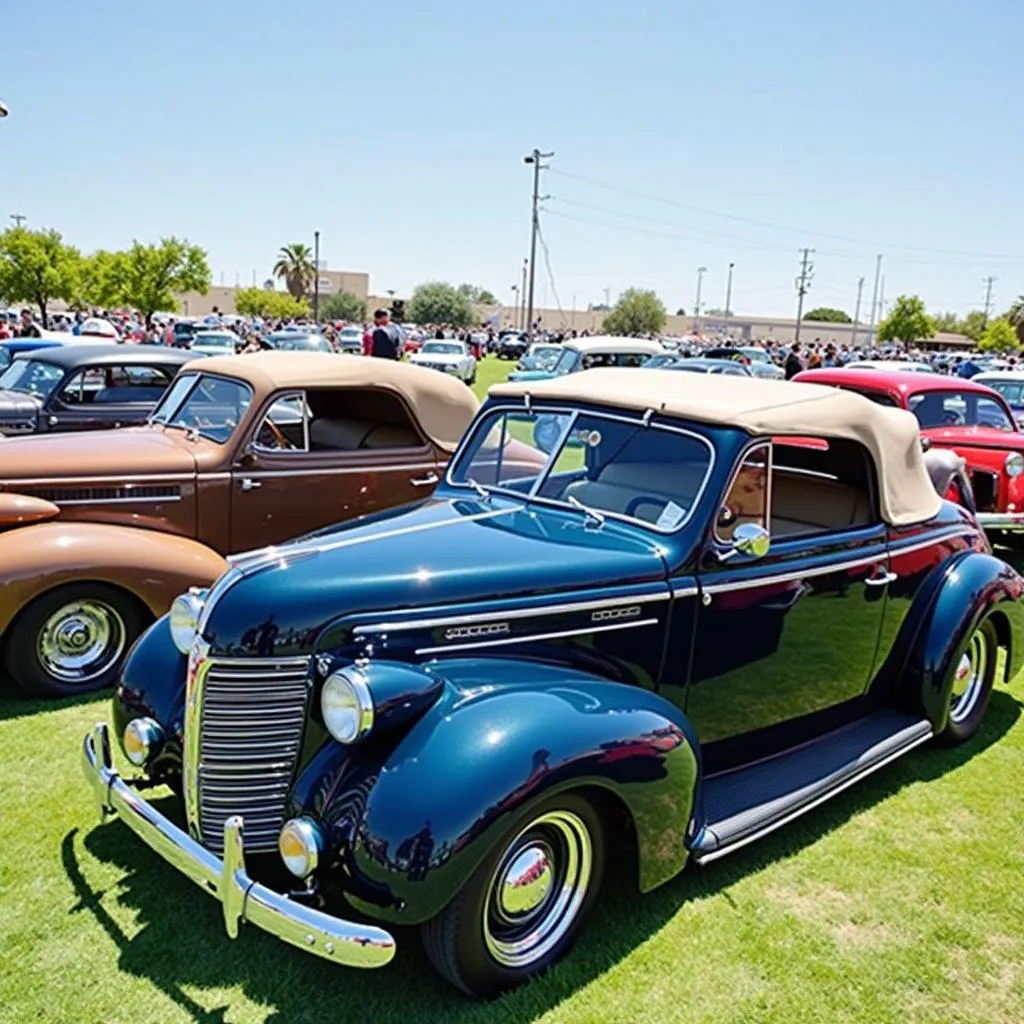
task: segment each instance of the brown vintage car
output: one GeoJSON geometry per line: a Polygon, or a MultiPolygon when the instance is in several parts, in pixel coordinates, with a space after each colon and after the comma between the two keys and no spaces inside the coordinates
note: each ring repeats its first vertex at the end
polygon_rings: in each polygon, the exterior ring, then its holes
{"type": "Polygon", "coordinates": [[[0,451],[0,640],[5,672],[25,691],[46,696],[79,693],[112,683],[125,653],[138,634],[188,586],[207,586],[226,569],[225,554],[275,544],[320,527],[428,497],[479,404],[470,390],[452,377],[402,363],[321,353],[267,352],[250,355],[197,360],[184,366],[145,426],[109,432],[5,440],[0,451]]]}

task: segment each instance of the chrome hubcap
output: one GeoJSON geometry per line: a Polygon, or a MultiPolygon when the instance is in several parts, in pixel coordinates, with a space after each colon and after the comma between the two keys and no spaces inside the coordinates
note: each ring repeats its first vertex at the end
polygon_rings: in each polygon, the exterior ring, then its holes
{"type": "Polygon", "coordinates": [[[567,934],[577,917],[587,894],[592,871],[593,848],[589,832],[581,817],[569,811],[552,811],[531,822],[512,842],[493,875],[483,915],[484,940],[490,954],[500,965],[513,969],[527,968],[545,956],[567,934]]]}
{"type": "Polygon", "coordinates": [[[984,635],[979,631],[973,634],[957,667],[952,688],[950,711],[950,720],[954,723],[959,724],[968,718],[974,710],[982,693],[987,670],[988,648],[984,635]]]}
{"type": "Polygon", "coordinates": [[[101,601],[88,600],[73,602],[63,606],[51,615],[42,626],[38,640],[38,655],[42,665],[50,675],[65,682],[78,683],[88,682],[102,675],[120,658],[126,643],[126,633],[123,620],[112,607],[101,601]]]}

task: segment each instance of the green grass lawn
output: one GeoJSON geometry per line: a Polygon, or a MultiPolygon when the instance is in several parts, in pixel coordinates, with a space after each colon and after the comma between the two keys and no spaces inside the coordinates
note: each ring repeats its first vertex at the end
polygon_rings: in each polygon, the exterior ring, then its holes
{"type": "MultiPolygon", "coordinates": [[[[248,927],[234,943],[223,932],[220,907],[149,850],[117,820],[100,827],[77,762],[82,735],[107,710],[107,697],[36,703],[0,692],[0,1022],[231,1022],[324,1022],[518,1024],[532,1021],[628,1024],[669,1021],[900,1024],[980,1021],[1007,1024],[1024,1021],[1024,681],[995,692],[983,731],[958,750],[919,749],[762,842],[706,868],[689,870],[660,890],[640,898],[610,866],[611,881],[575,949],[561,966],[522,990],[490,1005],[472,1004],[434,976],[413,933],[398,932],[399,952],[392,966],[368,974],[331,966],[248,927]]],[[[512,365],[491,359],[481,369],[477,390],[512,365]]]]}

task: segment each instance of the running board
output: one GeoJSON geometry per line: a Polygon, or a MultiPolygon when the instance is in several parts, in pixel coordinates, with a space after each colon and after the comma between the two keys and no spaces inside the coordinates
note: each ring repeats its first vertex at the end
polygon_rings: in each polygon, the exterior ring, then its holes
{"type": "Polygon", "coordinates": [[[691,850],[692,859],[702,865],[736,850],[810,810],[906,752],[930,739],[934,732],[928,721],[887,709],[875,713],[802,746],[751,765],[706,778],[703,789],[705,824],[691,850]]]}

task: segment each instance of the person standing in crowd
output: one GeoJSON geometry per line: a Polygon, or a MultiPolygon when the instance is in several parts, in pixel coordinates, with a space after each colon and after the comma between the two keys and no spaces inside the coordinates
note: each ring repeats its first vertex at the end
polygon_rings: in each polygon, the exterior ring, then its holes
{"type": "Polygon", "coordinates": [[[19,337],[24,338],[41,338],[41,331],[38,325],[34,321],[30,309],[22,309],[21,314],[19,337]]]}
{"type": "Polygon", "coordinates": [[[795,342],[790,349],[785,361],[784,368],[785,378],[789,380],[804,369],[802,361],[799,352],[800,346],[798,342],[795,342]]]}
{"type": "Polygon", "coordinates": [[[372,334],[372,346],[371,353],[373,357],[398,360],[402,358],[403,342],[401,332],[397,325],[391,322],[390,311],[385,309],[377,309],[374,314],[374,328],[372,334]]]}

